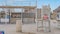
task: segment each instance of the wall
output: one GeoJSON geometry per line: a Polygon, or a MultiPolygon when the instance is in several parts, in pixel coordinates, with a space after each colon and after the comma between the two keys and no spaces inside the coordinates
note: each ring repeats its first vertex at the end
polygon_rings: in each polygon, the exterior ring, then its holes
{"type": "Polygon", "coordinates": [[[23,18],[23,22],[24,24],[28,24],[31,23],[29,24],[35,23],[35,22],[34,18],[23,18]]]}

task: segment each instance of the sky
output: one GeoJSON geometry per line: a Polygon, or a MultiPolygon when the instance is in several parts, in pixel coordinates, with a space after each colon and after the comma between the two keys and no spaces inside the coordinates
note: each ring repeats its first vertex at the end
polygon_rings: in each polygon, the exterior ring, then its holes
{"type": "MultiPolygon", "coordinates": [[[[6,6],[6,5],[9,6],[35,6],[36,4],[36,0],[0,0],[0,6],[3,6],[1,5],[6,6]]],[[[60,0],[37,0],[37,6],[38,8],[42,8],[42,5],[46,5],[50,4],[51,10],[53,10],[57,8],[59,5],[60,7],[60,0]]]]}

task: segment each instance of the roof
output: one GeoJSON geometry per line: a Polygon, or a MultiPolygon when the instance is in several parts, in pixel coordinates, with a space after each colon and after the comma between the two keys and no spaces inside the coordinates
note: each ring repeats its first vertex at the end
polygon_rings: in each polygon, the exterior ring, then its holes
{"type": "Polygon", "coordinates": [[[0,6],[0,8],[37,8],[34,6],[0,6]]]}
{"type": "Polygon", "coordinates": [[[60,6],[54,10],[52,11],[60,11],[60,6]]]}

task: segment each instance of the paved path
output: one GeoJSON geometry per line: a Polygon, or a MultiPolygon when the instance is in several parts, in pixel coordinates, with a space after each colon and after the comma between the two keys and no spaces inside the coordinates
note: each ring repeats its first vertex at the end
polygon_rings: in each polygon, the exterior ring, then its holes
{"type": "Polygon", "coordinates": [[[34,34],[60,34],[60,29],[59,29],[55,27],[56,25],[56,23],[53,24],[52,20],[51,23],[51,32],[37,32],[36,29],[36,24],[24,24],[22,27],[22,29],[23,33],[19,32],[16,32],[16,25],[14,24],[0,24],[0,31],[4,31],[5,33],[6,34],[31,34],[27,32],[30,32],[34,34]]]}

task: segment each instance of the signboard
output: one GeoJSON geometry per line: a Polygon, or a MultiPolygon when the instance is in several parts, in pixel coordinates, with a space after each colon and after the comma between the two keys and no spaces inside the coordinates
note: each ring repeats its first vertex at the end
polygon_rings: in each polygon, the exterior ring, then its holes
{"type": "Polygon", "coordinates": [[[43,17],[43,20],[47,20],[48,18],[49,17],[45,14],[43,17]]]}

